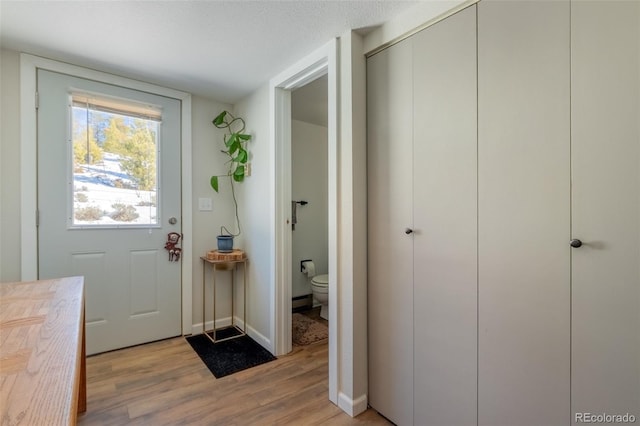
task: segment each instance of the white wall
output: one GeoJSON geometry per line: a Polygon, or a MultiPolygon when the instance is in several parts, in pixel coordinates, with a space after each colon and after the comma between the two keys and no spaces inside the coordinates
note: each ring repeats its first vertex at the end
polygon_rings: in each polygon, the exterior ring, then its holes
{"type": "Polygon", "coordinates": [[[20,210],[20,107],[20,58],[17,52],[1,49],[0,55],[0,194],[0,282],[19,281],[21,273],[20,236],[21,217],[20,210]]]}
{"type": "Polygon", "coordinates": [[[272,350],[273,339],[270,329],[274,314],[271,310],[271,302],[274,289],[271,284],[274,268],[273,262],[274,248],[271,244],[271,230],[274,219],[273,204],[270,198],[274,167],[270,144],[269,101],[268,85],[265,85],[235,105],[233,113],[246,120],[247,130],[252,136],[248,149],[252,172],[239,187],[238,193],[243,232],[236,245],[243,248],[247,253],[249,260],[247,312],[247,320],[250,326],[250,335],[272,350]]]}
{"type": "MultiPolygon", "coordinates": [[[[226,173],[225,163],[227,157],[219,151],[224,147],[223,140],[224,131],[216,128],[211,121],[223,110],[230,110],[231,106],[196,96],[192,96],[192,170],[193,186],[192,190],[193,202],[193,262],[191,266],[193,271],[193,324],[202,324],[202,279],[203,269],[200,257],[217,247],[216,236],[220,234],[220,226],[225,226],[234,233],[235,224],[230,187],[227,179],[221,179],[219,193],[215,193],[209,183],[211,175],[226,173]],[[199,198],[211,198],[213,203],[213,211],[199,211],[199,198]]],[[[217,273],[216,278],[217,297],[216,310],[217,318],[225,318],[231,315],[229,273],[217,273]]],[[[207,269],[207,286],[206,321],[212,320],[211,270],[207,269]]]]}
{"type": "Polygon", "coordinates": [[[350,31],[340,37],[339,100],[339,130],[338,163],[339,177],[338,246],[339,256],[338,281],[338,318],[340,318],[340,334],[338,338],[339,406],[349,414],[356,415],[366,410],[368,385],[367,348],[367,234],[366,191],[366,71],[362,37],[350,31]]]}
{"type": "Polygon", "coordinates": [[[305,206],[297,205],[297,217],[298,223],[292,234],[292,297],[311,294],[310,279],[300,271],[300,262],[305,259],[312,259],[316,267],[316,274],[328,274],[328,149],[327,144],[328,138],[327,127],[296,120],[292,120],[292,200],[304,200],[310,202],[305,206]]]}

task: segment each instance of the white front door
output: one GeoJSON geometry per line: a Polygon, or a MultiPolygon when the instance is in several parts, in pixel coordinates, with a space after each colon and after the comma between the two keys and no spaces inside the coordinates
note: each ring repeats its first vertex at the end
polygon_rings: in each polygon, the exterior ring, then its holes
{"type": "Polygon", "coordinates": [[[172,260],[165,246],[169,233],[181,234],[180,101],[165,97],[39,69],[37,79],[39,102],[37,126],[38,136],[38,262],[40,279],[79,275],[85,276],[87,353],[97,353],[174,336],[181,334],[181,262],[175,254],[172,260]]]}

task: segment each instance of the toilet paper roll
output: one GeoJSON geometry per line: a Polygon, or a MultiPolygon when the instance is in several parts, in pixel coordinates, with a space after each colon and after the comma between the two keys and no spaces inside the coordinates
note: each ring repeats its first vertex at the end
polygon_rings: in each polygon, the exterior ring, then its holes
{"type": "Polygon", "coordinates": [[[313,261],[306,261],[302,263],[302,267],[303,273],[305,273],[308,277],[312,277],[315,276],[315,265],[313,261]]]}

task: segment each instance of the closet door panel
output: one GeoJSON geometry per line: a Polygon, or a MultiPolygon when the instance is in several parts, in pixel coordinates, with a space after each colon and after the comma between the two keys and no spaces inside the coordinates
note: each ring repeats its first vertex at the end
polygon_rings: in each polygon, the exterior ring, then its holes
{"type": "Polygon", "coordinates": [[[369,365],[369,402],[372,407],[397,424],[406,425],[413,423],[413,240],[411,235],[405,234],[405,229],[413,227],[412,210],[412,131],[413,127],[412,62],[412,40],[406,40],[368,59],[367,65],[368,165],[368,317],[369,365]]]}
{"type": "Polygon", "coordinates": [[[574,1],[572,8],[572,236],[583,241],[583,247],[572,249],[572,417],[576,424],[576,413],[634,414],[640,420],[640,267],[640,135],[639,131],[640,121],[640,3],[631,1],[574,1]]]}
{"type": "Polygon", "coordinates": [[[478,7],[478,68],[479,150],[478,171],[479,271],[478,424],[491,426],[548,425],[568,424],[570,409],[570,249],[568,244],[570,209],[569,166],[570,162],[569,3],[565,1],[498,1],[480,3],[478,7]]]}
{"type": "Polygon", "coordinates": [[[477,417],[477,140],[476,6],[472,6],[414,36],[414,140],[413,165],[414,254],[414,344],[415,350],[414,425],[476,425],[477,417]]]}

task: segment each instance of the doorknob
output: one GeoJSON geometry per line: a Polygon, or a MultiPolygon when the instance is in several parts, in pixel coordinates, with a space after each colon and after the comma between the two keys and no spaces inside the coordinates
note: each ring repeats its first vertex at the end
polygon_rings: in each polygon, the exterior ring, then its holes
{"type": "Polygon", "coordinates": [[[413,229],[409,228],[406,228],[405,230],[405,234],[409,235],[409,234],[413,233],[413,229]]]}
{"type": "Polygon", "coordinates": [[[583,244],[581,240],[579,239],[572,239],[570,242],[571,247],[576,248],[578,248],[582,246],[583,244]]]}

